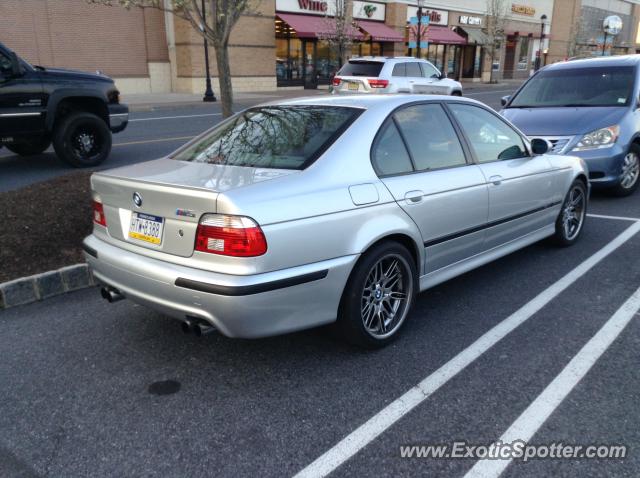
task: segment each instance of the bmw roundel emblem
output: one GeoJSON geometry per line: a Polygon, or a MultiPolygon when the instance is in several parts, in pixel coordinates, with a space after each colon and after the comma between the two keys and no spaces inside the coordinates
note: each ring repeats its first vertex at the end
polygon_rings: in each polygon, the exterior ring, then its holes
{"type": "Polygon", "coordinates": [[[133,201],[136,207],[141,207],[143,202],[142,197],[138,192],[134,192],[133,195],[133,201]]]}

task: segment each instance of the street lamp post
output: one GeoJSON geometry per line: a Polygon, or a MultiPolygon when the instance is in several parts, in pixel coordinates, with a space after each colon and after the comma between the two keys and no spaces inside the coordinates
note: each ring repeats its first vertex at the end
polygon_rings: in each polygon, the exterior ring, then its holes
{"type": "Polygon", "coordinates": [[[542,66],[544,66],[543,55],[544,42],[545,32],[544,33],[545,27],[545,22],[547,19],[546,13],[540,16],[541,23],[540,44],[536,61],[536,65],[535,70],[538,70],[542,66]]]}
{"type": "MultiPolygon", "coordinates": [[[[205,69],[206,71],[206,88],[205,93],[203,99],[204,102],[213,102],[217,101],[212,88],[211,81],[209,63],[208,46],[208,42],[205,36],[204,41],[205,69]]],[[[202,30],[204,34],[206,21],[205,0],[202,0],[202,13],[203,23],[202,30]]]]}

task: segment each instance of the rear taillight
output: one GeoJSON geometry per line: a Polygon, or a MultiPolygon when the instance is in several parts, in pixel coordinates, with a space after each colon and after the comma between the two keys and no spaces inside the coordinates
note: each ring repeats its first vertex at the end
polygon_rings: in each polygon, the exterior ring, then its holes
{"type": "Polygon", "coordinates": [[[380,79],[368,79],[369,86],[372,88],[386,88],[388,85],[388,80],[380,79]]]}
{"type": "Polygon", "coordinates": [[[93,203],[93,221],[97,224],[105,227],[107,226],[106,221],[106,217],[105,217],[103,204],[99,202],[94,200],[93,203]]]}
{"type": "Polygon", "coordinates": [[[195,250],[202,252],[239,257],[249,257],[263,255],[267,250],[267,243],[263,232],[259,225],[251,219],[246,217],[215,214],[205,214],[201,219],[197,228],[195,250]]]}
{"type": "Polygon", "coordinates": [[[334,77],[332,81],[332,85],[335,86],[339,86],[341,83],[341,78],[339,77],[334,77]]]}

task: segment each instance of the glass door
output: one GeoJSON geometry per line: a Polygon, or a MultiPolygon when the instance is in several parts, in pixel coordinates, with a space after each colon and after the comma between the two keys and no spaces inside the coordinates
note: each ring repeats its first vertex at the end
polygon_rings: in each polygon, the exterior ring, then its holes
{"type": "Polygon", "coordinates": [[[317,89],[318,80],[316,58],[317,42],[314,40],[303,40],[304,64],[304,89],[317,89]]]}

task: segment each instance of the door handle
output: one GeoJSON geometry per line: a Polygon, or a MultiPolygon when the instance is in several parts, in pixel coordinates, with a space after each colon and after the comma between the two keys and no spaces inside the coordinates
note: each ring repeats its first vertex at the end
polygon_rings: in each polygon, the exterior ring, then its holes
{"type": "Polygon", "coordinates": [[[410,203],[411,204],[416,204],[422,202],[424,194],[425,193],[421,190],[413,190],[413,191],[406,192],[404,197],[406,201],[410,203]]]}
{"type": "Polygon", "coordinates": [[[501,184],[503,178],[499,175],[495,175],[490,177],[489,176],[489,181],[495,185],[497,185],[496,186],[501,184]]]}

